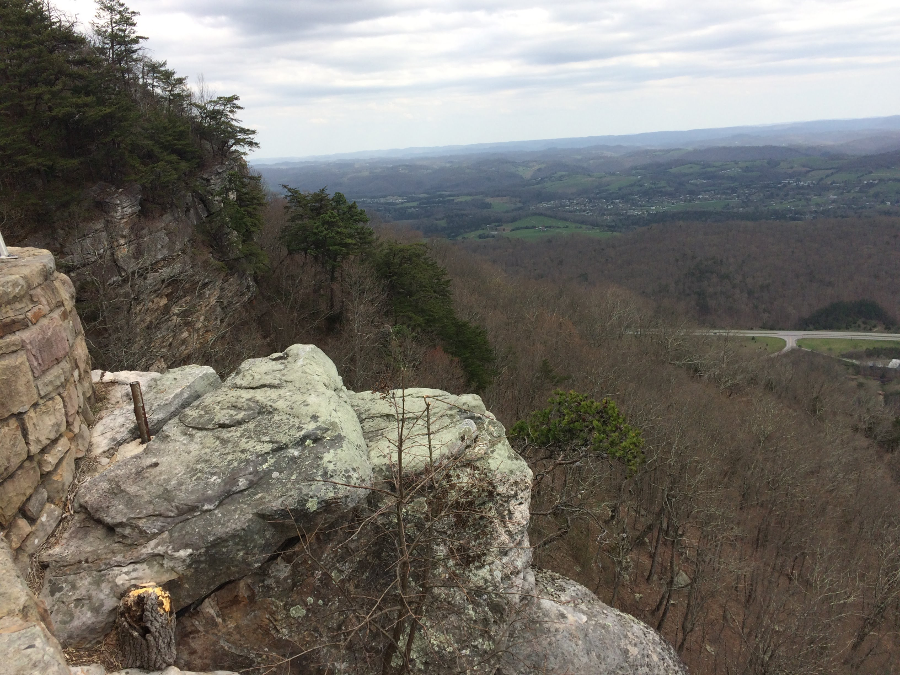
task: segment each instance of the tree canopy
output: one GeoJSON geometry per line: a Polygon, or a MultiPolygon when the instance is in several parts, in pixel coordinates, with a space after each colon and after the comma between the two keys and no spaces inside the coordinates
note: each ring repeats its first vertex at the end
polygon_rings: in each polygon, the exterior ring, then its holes
{"type": "Polygon", "coordinates": [[[630,425],[612,400],[608,398],[598,401],[577,392],[557,390],[550,398],[548,407],[533,412],[527,419],[516,422],[509,435],[545,448],[563,450],[572,449],[587,450],[623,461],[629,468],[636,469],[644,460],[641,431],[630,425]]]}
{"type": "Polygon", "coordinates": [[[312,257],[327,270],[333,282],[342,263],[346,258],[360,253],[366,248],[371,246],[374,240],[374,233],[366,224],[369,220],[367,214],[354,202],[350,203],[342,193],[337,192],[329,196],[325,187],[315,192],[305,192],[283,185],[287,193],[286,209],[288,220],[281,233],[281,239],[289,253],[300,253],[312,257]]]}
{"type": "Polygon", "coordinates": [[[119,0],[98,0],[92,37],[81,35],[71,22],[44,0],[0,0],[0,222],[5,222],[11,242],[32,231],[67,219],[67,209],[80,207],[85,199],[85,188],[101,181],[120,185],[129,181],[141,184],[145,198],[161,202],[170,199],[176,183],[192,190],[195,176],[204,164],[256,146],[253,130],[239,125],[237,95],[198,100],[188,87],[186,78],[180,77],[162,61],[151,60],[140,48],[145,38],[137,33],[136,13],[119,0]]]}
{"type": "Polygon", "coordinates": [[[481,392],[490,382],[494,357],[486,332],[482,327],[459,318],[454,309],[450,278],[446,270],[430,257],[427,246],[423,244],[406,244],[390,241],[381,241],[373,253],[373,261],[376,272],[385,285],[390,301],[394,324],[405,326],[415,332],[438,337],[448,354],[458,359],[472,386],[481,392]]]}

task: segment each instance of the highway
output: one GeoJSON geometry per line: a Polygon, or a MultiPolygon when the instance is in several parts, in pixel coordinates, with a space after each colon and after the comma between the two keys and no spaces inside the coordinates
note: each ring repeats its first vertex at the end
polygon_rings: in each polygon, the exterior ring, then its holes
{"type": "Polygon", "coordinates": [[[893,340],[900,341],[900,334],[896,333],[843,332],[839,331],[809,331],[767,330],[703,330],[697,334],[769,337],[777,337],[785,340],[786,344],[785,348],[779,353],[783,353],[798,348],[797,340],[805,338],[829,338],[859,340],[893,340]]]}

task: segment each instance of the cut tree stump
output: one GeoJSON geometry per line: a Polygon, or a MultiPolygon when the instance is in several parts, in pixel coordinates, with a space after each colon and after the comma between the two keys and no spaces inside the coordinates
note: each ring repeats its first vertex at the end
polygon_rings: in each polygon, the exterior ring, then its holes
{"type": "Polygon", "coordinates": [[[139,668],[149,670],[162,670],[174,664],[176,655],[175,642],[175,619],[169,594],[159,586],[144,586],[131,591],[122,598],[118,611],[116,630],[120,654],[124,668],[139,668]]]}

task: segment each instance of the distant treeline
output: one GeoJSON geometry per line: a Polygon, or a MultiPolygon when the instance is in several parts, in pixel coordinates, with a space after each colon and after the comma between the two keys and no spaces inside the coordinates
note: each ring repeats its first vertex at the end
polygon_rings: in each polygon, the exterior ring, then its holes
{"type": "Polygon", "coordinates": [[[896,327],[896,319],[877,303],[871,300],[859,300],[857,301],[842,301],[834,302],[820,309],[801,321],[801,326],[806,330],[859,330],[892,329],[896,327]]]}

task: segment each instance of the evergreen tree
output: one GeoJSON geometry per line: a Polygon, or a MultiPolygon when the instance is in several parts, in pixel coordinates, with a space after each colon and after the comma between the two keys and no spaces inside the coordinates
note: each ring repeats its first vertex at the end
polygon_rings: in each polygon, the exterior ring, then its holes
{"type": "Polygon", "coordinates": [[[302,253],[318,261],[328,273],[332,284],[336,279],[337,272],[345,259],[361,252],[372,245],[375,233],[365,224],[370,220],[365,211],[359,208],[355,202],[350,203],[342,193],[337,192],[329,197],[325,188],[312,193],[304,192],[284,185],[287,195],[286,209],[288,221],[281,233],[281,239],[289,253],[302,253]]]}
{"type": "Polygon", "coordinates": [[[214,157],[225,158],[244,149],[257,147],[252,129],[241,126],[236,116],[240,109],[237,96],[221,97],[194,106],[185,78],[179,76],[162,61],[154,61],[140,53],[144,37],[137,34],[136,13],[119,0],[98,0],[93,42],[89,41],[43,0],[0,0],[0,220],[13,240],[22,239],[30,228],[47,226],[66,217],[65,210],[82,202],[85,188],[100,181],[118,184],[133,181],[140,183],[147,198],[161,203],[169,200],[176,184],[190,185],[192,174],[199,168],[205,141],[212,145],[214,157]]]}
{"type": "Polygon", "coordinates": [[[87,47],[87,41],[42,2],[34,0],[0,0],[0,201],[4,206],[28,213],[52,210],[66,204],[79,189],[74,181],[88,166],[94,143],[108,125],[110,110],[99,102],[96,95],[99,85],[97,71],[101,64],[87,47]]]}
{"type": "Polygon", "coordinates": [[[597,401],[577,392],[557,390],[550,399],[548,407],[532,413],[527,420],[521,420],[514,425],[510,433],[511,439],[520,439],[539,447],[548,449],[556,456],[571,450],[588,451],[608,456],[622,461],[633,471],[644,462],[643,441],[640,430],[628,424],[613,400],[607,398],[597,401]]]}
{"type": "Polygon", "coordinates": [[[236,113],[244,108],[238,104],[239,96],[230,96],[218,97],[211,100],[193,103],[198,123],[203,134],[211,144],[215,154],[224,157],[235,150],[244,155],[245,150],[258,148],[259,144],[254,139],[256,132],[239,124],[236,113]]]}
{"type": "Polygon", "coordinates": [[[96,0],[97,9],[92,27],[95,35],[97,48],[114,68],[125,85],[135,75],[135,68],[138,63],[141,50],[141,43],[148,38],[137,34],[136,18],[140,13],[130,9],[120,0],[96,0]]]}
{"type": "Polygon", "coordinates": [[[485,329],[457,317],[453,305],[451,282],[447,271],[431,258],[425,244],[403,244],[383,240],[374,251],[374,265],[376,272],[385,285],[392,307],[394,324],[406,327],[415,333],[433,336],[439,340],[448,354],[458,358],[471,385],[478,391],[484,390],[491,381],[494,356],[485,329]]]}
{"type": "Polygon", "coordinates": [[[263,221],[263,209],[266,203],[266,195],[259,175],[247,174],[236,171],[229,171],[222,189],[214,196],[221,204],[220,209],[209,218],[212,238],[222,253],[228,247],[236,257],[230,260],[236,262],[247,271],[258,272],[266,269],[268,262],[267,257],[254,240],[255,234],[261,229],[263,221]]]}

